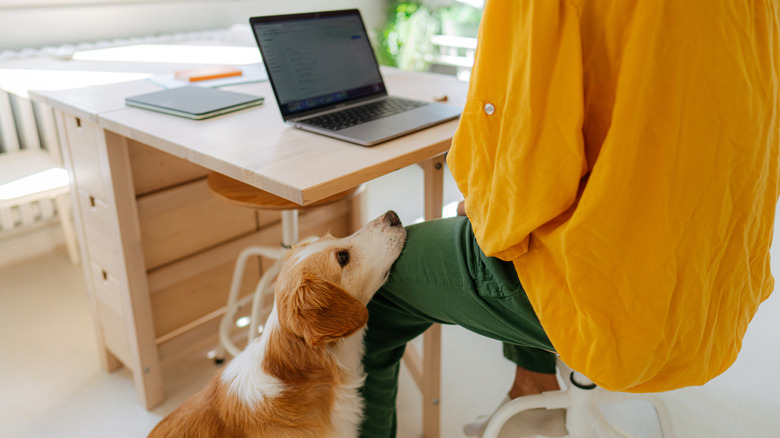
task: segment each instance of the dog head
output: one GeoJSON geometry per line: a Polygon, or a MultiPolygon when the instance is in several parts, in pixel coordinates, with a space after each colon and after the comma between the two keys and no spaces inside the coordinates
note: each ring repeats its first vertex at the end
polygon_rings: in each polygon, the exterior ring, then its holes
{"type": "Polygon", "coordinates": [[[328,235],[316,241],[295,247],[282,266],[276,285],[276,300],[280,324],[302,338],[310,345],[314,346],[352,334],[364,326],[368,319],[367,303],[387,279],[392,265],[401,253],[406,239],[406,232],[395,212],[391,211],[371,222],[351,236],[338,239],[328,235]]]}

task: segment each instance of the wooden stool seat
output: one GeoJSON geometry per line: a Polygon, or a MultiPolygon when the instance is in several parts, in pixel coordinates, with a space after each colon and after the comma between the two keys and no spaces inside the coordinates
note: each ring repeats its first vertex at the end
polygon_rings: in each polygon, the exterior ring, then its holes
{"type": "Polygon", "coordinates": [[[331,196],[311,204],[303,206],[265,191],[219,173],[213,172],[207,178],[208,187],[215,196],[232,204],[248,208],[272,210],[303,210],[314,207],[318,207],[337,202],[354,195],[361,187],[356,187],[331,196]]]}

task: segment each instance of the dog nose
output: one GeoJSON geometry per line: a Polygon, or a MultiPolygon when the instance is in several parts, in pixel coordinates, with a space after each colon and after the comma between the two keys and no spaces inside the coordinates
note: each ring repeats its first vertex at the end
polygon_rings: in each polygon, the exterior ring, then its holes
{"type": "Polygon", "coordinates": [[[384,214],[383,221],[388,223],[391,226],[401,226],[402,224],[398,216],[395,212],[391,210],[384,214]]]}

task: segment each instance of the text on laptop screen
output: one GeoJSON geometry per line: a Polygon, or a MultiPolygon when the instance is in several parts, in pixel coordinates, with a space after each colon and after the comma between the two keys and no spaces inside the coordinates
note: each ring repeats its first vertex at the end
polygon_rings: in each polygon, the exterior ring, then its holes
{"type": "Polygon", "coordinates": [[[369,41],[359,14],[329,17],[314,17],[276,22],[256,23],[254,31],[261,46],[268,73],[273,82],[278,102],[283,114],[287,115],[385,91],[369,41]]]}

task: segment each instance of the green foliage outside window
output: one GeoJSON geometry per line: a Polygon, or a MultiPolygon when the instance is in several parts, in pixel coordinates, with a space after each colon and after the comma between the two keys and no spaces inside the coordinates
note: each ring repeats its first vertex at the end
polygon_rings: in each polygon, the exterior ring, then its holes
{"type": "Polygon", "coordinates": [[[428,68],[430,61],[426,55],[433,53],[434,48],[430,37],[441,33],[459,36],[476,37],[476,32],[481,14],[481,10],[470,6],[456,3],[443,7],[431,8],[424,2],[391,0],[388,6],[388,19],[383,29],[378,31],[379,41],[376,52],[380,64],[397,67],[406,70],[422,71],[428,68]]]}

